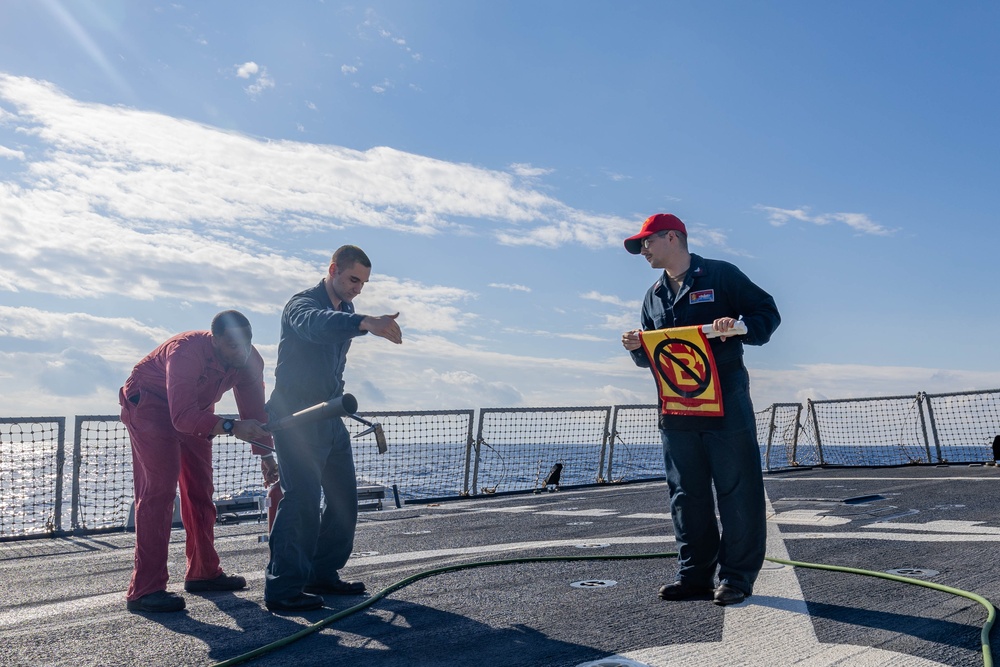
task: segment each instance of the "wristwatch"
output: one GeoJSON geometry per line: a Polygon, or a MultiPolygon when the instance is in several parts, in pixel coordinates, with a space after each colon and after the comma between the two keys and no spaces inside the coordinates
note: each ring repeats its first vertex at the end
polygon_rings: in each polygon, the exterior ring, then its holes
{"type": "Polygon", "coordinates": [[[235,424],[234,420],[228,419],[223,420],[222,428],[226,434],[232,435],[235,424]]]}

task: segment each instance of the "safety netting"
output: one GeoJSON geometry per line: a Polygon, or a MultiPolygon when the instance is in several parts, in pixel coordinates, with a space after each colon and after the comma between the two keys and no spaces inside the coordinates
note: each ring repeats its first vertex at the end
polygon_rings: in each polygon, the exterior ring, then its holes
{"type": "MultiPolygon", "coordinates": [[[[597,483],[615,483],[663,478],[663,457],[655,405],[372,412],[358,416],[383,428],[389,449],[381,454],[367,425],[348,418],[344,420],[351,432],[359,487],[379,488],[403,501],[547,489],[597,483]]],[[[994,461],[991,444],[1000,432],[1000,394],[1000,390],[814,401],[773,405],[755,414],[763,470],[778,471],[803,466],[887,466],[994,461]]],[[[65,418],[0,418],[0,540],[73,533],[88,533],[129,528],[133,497],[131,447],[127,432],[117,415],[77,416],[72,446],[72,465],[66,465],[65,418]],[[69,513],[63,500],[64,490],[71,498],[69,513]]],[[[251,454],[250,446],[232,436],[218,436],[213,443],[214,489],[220,520],[264,515],[264,488],[259,459],[251,454]]]]}
{"type": "Polygon", "coordinates": [[[555,485],[554,480],[558,474],[559,485],[578,485],[603,481],[603,470],[606,453],[605,444],[609,432],[611,408],[598,406],[566,408],[485,408],[480,410],[480,420],[474,447],[473,478],[472,488],[478,493],[494,493],[502,491],[535,490],[555,485]]]}
{"type": "Polygon", "coordinates": [[[62,526],[62,491],[64,459],[65,417],[52,418],[0,418],[0,539],[50,535],[59,532],[62,526]]]}

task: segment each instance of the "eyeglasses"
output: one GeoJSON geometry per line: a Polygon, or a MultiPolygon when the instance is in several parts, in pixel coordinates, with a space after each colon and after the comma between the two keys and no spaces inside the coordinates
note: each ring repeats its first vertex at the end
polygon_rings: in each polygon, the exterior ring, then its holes
{"type": "Polygon", "coordinates": [[[654,238],[658,237],[662,237],[670,233],[667,231],[665,232],[660,232],[647,237],[643,239],[642,244],[643,248],[648,249],[650,244],[650,241],[654,238]]]}

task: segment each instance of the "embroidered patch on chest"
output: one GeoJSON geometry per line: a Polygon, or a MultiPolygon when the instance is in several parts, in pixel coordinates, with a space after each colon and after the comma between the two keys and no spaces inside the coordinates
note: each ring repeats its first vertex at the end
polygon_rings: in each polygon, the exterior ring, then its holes
{"type": "Polygon", "coordinates": [[[714,289],[704,290],[694,291],[689,294],[689,303],[692,304],[705,303],[714,302],[714,289]]]}

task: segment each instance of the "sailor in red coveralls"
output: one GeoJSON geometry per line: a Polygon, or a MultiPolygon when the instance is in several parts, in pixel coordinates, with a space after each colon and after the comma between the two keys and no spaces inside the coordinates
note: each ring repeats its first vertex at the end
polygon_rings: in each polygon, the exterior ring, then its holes
{"type": "MultiPolygon", "coordinates": [[[[126,597],[128,610],[144,612],[178,611],[185,608],[184,598],[166,590],[168,578],[167,558],[176,488],[180,486],[181,516],[186,534],[186,592],[239,590],[247,586],[243,576],[224,574],[214,544],[215,506],[213,502],[212,437],[225,433],[271,445],[271,438],[261,423],[267,420],[264,406],[263,359],[251,344],[252,330],[246,317],[233,309],[214,316],[210,331],[190,331],[173,336],[136,364],[120,393],[121,417],[131,438],[135,495],[135,525],[136,537],[134,569],[126,597]],[[241,420],[224,419],[213,412],[217,403],[227,390],[233,389],[241,420]]],[[[277,480],[277,464],[266,449],[253,445],[252,452],[262,456],[261,467],[266,486],[277,480]]]]}

